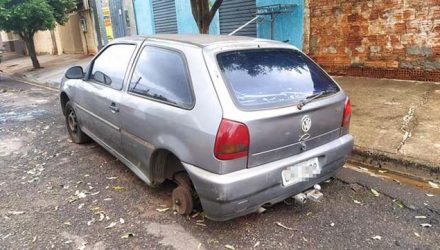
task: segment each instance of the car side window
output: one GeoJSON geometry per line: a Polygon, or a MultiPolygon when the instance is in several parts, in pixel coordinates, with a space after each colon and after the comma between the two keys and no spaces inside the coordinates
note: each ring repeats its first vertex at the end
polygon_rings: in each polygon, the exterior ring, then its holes
{"type": "Polygon", "coordinates": [[[191,108],[193,104],[193,97],[186,66],[183,56],[179,52],[157,47],[147,46],[143,48],[134,70],[129,87],[129,91],[141,95],[185,108],[191,108]]]}
{"type": "Polygon", "coordinates": [[[90,79],[97,82],[110,87],[117,90],[123,89],[122,88],[124,76],[128,66],[131,57],[135,49],[135,45],[131,44],[116,44],[108,47],[94,60],[90,77],[90,79]]]}

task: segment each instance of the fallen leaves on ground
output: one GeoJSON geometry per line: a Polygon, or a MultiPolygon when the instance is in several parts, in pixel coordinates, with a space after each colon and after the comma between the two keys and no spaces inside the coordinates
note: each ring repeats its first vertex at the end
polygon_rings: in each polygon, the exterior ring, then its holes
{"type": "Polygon", "coordinates": [[[106,229],[110,229],[116,226],[117,223],[116,222],[112,222],[106,227],[104,228],[106,229]]]}
{"type": "Polygon", "coordinates": [[[126,188],[123,188],[125,187],[118,185],[113,186],[111,187],[116,191],[120,191],[126,188]]]}
{"type": "Polygon", "coordinates": [[[70,196],[67,200],[71,203],[76,201],[77,200],[82,199],[86,197],[87,197],[88,192],[84,191],[82,191],[76,190],[74,195],[70,196]]]}
{"type": "Polygon", "coordinates": [[[220,242],[218,240],[214,239],[208,239],[207,242],[209,244],[217,244],[220,242]]]}
{"type": "Polygon", "coordinates": [[[95,218],[90,219],[92,220],[87,221],[87,225],[89,226],[95,222],[95,218]]]}
{"type": "Polygon", "coordinates": [[[373,188],[370,189],[374,196],[377,197],[381,194],[376,190],[373,188]]]}
{"type": "Polygon", "coordinates": [[[363,204],[359,201],[354,199],[353,202],[356,204],[362,205],[363,204]]]}
{"type": "Polygon", "coordinates": [[[423,223],[419,225],[426,228],[428,228],[432,227],[432,225],[428,223],[423,223]]]}
{"type": "Polygon", "coordinates": [[[123,239],[127,239],[135,236],[134,235],[133,233],[126,233],[122,235],[121,238],[123,239]]]}
{"type": "Polygon", "coordinates": [[[377,235],[372,237],[371,238],[371,239],[376,240],[380,240],[383,238],[381,236],[377,235]]]}
{"type": "Polygon", "coordinates": [[[400,208],[404,208],[404,204],[400,201],[396,200],[398,201],[395,201],[397,207],[400,208]]]}
{"type": "Polygon", "coordinates": [[[105,214],[102,212],[98,212],[99,217],[98,221],[103,221],[105,217],[105,214]]]}
{"type": "Polygon", "coordinates": [[[426,219],[427,217],[423,215],[418,215],[414,217],[417,219],[426,219]]]}
{"type": "Polygon", "coordinates": [[[367,168],[363,167],[359,167],[359,170],[362,172],[369,172],[369,170],[367,168]]]}
{"type": "Polygon", "coordinates": [[[163,213],[169,210],[171,208],[167,207],[165,208],[158,208],[155,210],[161,213],[163,213]]]}
{"type": "Polygon", "coordinates": [[[440,188],[439,184],[436,183],[431,181],[428,181],[428,183],[432,188],[436,189],[440,188]]]}
{"type": "Polygon", "coordinates": [[[24,211],[9,211],[8,214],[13,215],[20,215],[24,214],[24,211]]]}
{"type": "Polygon", "coordinates": [[[235,247],[231,245],[227,244],[226,243],[225,248],[232,250],[235,250],[235,247]]]}
{"type": "Polygon", "coordinates": [[[86,247],[87,242],[85,242],[81,244],[82,245],[77,248],[79,250],[84,250],[86,247]]]}
{"type": "Polygon", "coordinates": [[[296,231],[296,229],[286,226],[279,222],[274,223],[278,226],[288,230],[295,231],[296,231]]]}

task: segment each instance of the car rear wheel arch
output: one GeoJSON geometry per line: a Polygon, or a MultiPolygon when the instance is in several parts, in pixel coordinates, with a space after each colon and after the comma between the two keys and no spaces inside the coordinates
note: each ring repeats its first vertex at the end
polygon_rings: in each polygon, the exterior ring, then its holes
{"type": "Polygon", "coordinates": [[[185,169],[180,160],[174,153],[169,150],[165,149],[156,149],[153,153],[150,160],[150,175],[152,182],[153,186],[159,185],[167,179],[172,180],[174,175],[179,172],[185,172],[185,169]]]}

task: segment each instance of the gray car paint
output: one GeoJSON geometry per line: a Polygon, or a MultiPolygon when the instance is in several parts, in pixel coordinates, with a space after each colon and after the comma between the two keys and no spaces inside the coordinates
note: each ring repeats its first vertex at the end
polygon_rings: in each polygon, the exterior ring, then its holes
{"type": "Polygon", "coordinates": [[[119,91],[89,80],[71,80],[63,79],[61,89],[71,100],[77,113],[81,129],[93,139],[117,157],[147,184],[154,185],[151,162],[152,155],[160,149],[167,150],[177,156],[189,174],[208,217],[217,220],[224,220],[255,211],[263,204],[274,202],[300,192],[318,182],[333,175],[344,164],[346,155],[352,150],[353,138],[340,128],[346,94],[342,91],[328,97],[322,98],[310,103],[300,111],[294,106],[268,110],[248,111],[240,110],[235,104],[225,84],[215,58],[216,54],[222,51],[255,48],[282,48],[297,49],[291,45],[267,40],[235,37],[215,36],[198,36],[166,35],[153,37],[134,37],[115,40],[112,44],[123,43],[132,43],[137,46],[125,76],[123,89],[119,91]],[[184,55],[195,99],[194,106],[190,109],[181,108],[129,92],[128,87],[136,60],[144,46],[157,46],[176,51],[184,55]],[[227,161],[218,160],[213,153],[216,134],[222,117],[242,122],[248,126],[250,133],[250,146],[249,159],[243,158],[227,161]],[[314,179],[285,188],[281,184],[281,170],[285,167],[317,156],[324,169],[322,174],[314,179]],[[300,119],[305,114],[310,115],[313,123],[309,139],[301,142],[300,119]],[[120,111],[116,112],[109,107],[113,102],[120,111]],[[306,150],[302,152],[302,144],[306,143],[306,150]]]}

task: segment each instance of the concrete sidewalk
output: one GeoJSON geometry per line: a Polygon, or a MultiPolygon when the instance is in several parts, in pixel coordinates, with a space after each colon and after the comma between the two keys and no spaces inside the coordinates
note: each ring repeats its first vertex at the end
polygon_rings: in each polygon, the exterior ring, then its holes
{"type": "Polygon", "coordinates": [[[17,57],[9,60],[5,60],[0,63],[0,73],[9,76],[55,88],[59,88],[59,83],[66,70],[72,66],[78,65],[84,68],[93,57],[80,54],[64,54],[62,55],[41,55],[37,57],[42,67],[41,69],[33,70],[31,60],[29,57],[17,57]]]}
{"type": "MultiPolygon", "coordinates": [[[[405,174],[431,179],[440,179],[440,83],[420,82],[347,77],[335,77],[350,97],[353,105],[353,113],[350,131],[355,137],[355,149],[351,159],[360,163],[393,170],[405,174]]],[[[92,57],[80,55],[68,55],[54,56],[47,55],[38,57],[44,69],[32,70],[31,61],[27,56],[2,62],[0,68],[5,75],[17,77],[29,81],[51,87],[58,88],[60,80],[67,68],[74,65],[86,66],[92,57]]]]}
{"type": "Polygon", "coordinates": [[[383,79],[377,79],[346,77],[335,77],[350,97],[353,105],[353,112],[350,131],[355,137],[355,155],[360,156],[358,160],[381,167],[387,167],[391,166],[394,170],[407,174],[429,178],[440,179],[440,82],[418,82],[383,79]]]}

